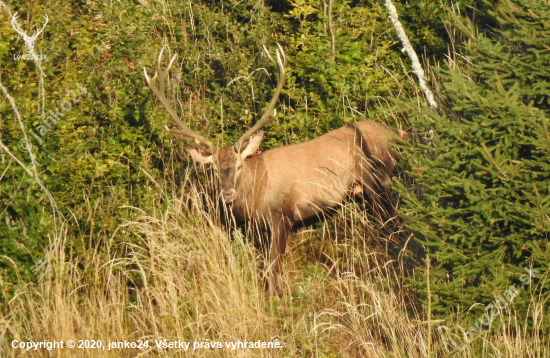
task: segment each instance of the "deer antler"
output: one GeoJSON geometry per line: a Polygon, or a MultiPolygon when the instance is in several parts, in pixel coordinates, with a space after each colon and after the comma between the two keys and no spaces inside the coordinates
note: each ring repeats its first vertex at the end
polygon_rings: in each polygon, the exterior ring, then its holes
{"type": "Polygon", "coordinates": [[[264,45],[263,48],[268,57],[278,68],[278,83],[272,98],[264,113],[258,122],[251,128],[244,133],[235,145],[236,151],[241,151],[245,148],[247,143],[252,135],[256,133],[256,132],[274,119],[273,113],[276,103],[284,85],[285,75],[284,67],[286,66],[287,60],[285,53],[281,46],[278,44],[278,49],[276,49],[276,62],[264,45]]]}
{"type": "Polygon", "coordinates": [[[45,20],[46,20],[44,24],[42,29],[38,31],[39,32],[35,34],[36,30],[34,32],[33,30],[33,35],[31,37],[33,40],[36,39],[39,34],[42,33],[45,28],[47,24],[49,19],[47,15],[48,14],[44,14],[45,20]]]}
{"type": "Polygon", "coordinates": [[[35,29],[33,32],[33,36],[27,36],[26,31],[22,31],[20,28],[19,24],[17,22],[18,11],[13,15],[12,20],[12,26],[16,32],[23,36],[26,39],[30,39],[35,40],[38,35],[43,32],[49,20],[49,18],[46,13],[44,16],[46,21],[45,22],[42,29],[38,31],[38,33],[37,34],[35,29]]]}
{"type": "Polygon", "coordinates": [[[28,37],[26,33],[26,31],[22,31],[20,28],[19,24],[17,22],[18,11],[13,15],[12,20],[12,26],[16,32],[25,37],[25,38],[28,37]]]}
{"type": "Polygon", "coordinates": [[[211,151],[215,151],[216,147],[207,139],[198,133],[192,130],[183,123],[179,118],[179,117],[168,101],[165,96],[165,80],[169,70],[173,64],[177,54],[173,56],[165,70],[161,70],[162,53],[163,55],[164,47],[160,52],[157,65],[157,69],[154,76],[151,78],[149,77],[146,69],[144,67],[144,74],[147,82],[152,91],[171,116],[173,120],[180,128],[180,130],[168,130],[172,133],[180,135],[184,135],[193,138],[197,141],[197,144],[202,144],[208,146],[211,151]]]}

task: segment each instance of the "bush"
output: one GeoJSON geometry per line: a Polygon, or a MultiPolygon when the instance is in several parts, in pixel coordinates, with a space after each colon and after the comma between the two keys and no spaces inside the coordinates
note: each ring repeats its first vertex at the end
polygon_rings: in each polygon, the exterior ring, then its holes
{"type": "MultiPolygon", "coordinates": [[[[401,65],[380,5],[352,6],[351,2],[340,3],[333,11],[335,38],[335,58],[326,53],[330,42],[322,30],[327,18],[316,1],[297,1],[273,10],[257,2],[170,1],[163,3],[145,1],[134,4],[90,2],[81,5],[67,1],[46,1],[37,6],[20,3],[19,24],[29,33],[43,23],[43,14],[48,13],[49,23],[36,42],[35,51],[48,57],[42,62],[43,74],[33,61],[13,60],[13,56],[25,54],[24,44],[10,25],[11,15],[3,11],[0,15],[2,40],[6,45],[1,48],[2,82],[15,101],[26,133],[32,143],[39,175],[55,202],[4,152],[0,152],[0,161],[5,168],[0,185],[2,212],[0,224],[0,253],[14,261],[0,260],[0,267],[8,282],[17,282],[14,262],[24,280],[35,280],[34,266],[43,256],[60,224],[53,216],[54,211],[62,217],[68,232],[67,253],[77,256],[84,251],[93,249],[104,239],[114,244],[135,240],[116,228],[128,213],[127,205],[145,208],[164,202],[156,194],[156,186],[176,179],[187,164],[173,166],[171,152],[180,150],[163,133],[163,126],[170,123],[166,111],[156,102],[144,80],[143,67],[153,72],[160,49],[166,46],[165,59],[178,52],[178,60],[171,75],[167,91],[171,101],[189,124],[221,145],[231,143],[248,127],[258,119],[272,94],[274,79],[269,75],[274,69],[262,52],[261,44],[271,48],[278,42],[285,48],[289,61],[287,82],[279,105],[277,125],[268,126],[264,148],[312,138],[348,121],[380,116],[374,108],[380,98],[392,94],[414,92],[397,73],[401,65]],[[42,145],[31,135],[30,130],[38,134],[50,110],[57,110],[65,99],[73,105],[53,128],[43,127],[42,145]],[[88,91],[75,104],[69,91],[77,89],[77,84],[88,91]],[[307,16],[296,15],[305,8],[310,10],[307,16]],[[250,73],[267,65],[267,70],[250,73]]],[[[18,143],[24,136],[11,104],[3,100],[0,104],[0,140],[25,163],[30,163],[30,154],[18,151],[18,143]]]]}

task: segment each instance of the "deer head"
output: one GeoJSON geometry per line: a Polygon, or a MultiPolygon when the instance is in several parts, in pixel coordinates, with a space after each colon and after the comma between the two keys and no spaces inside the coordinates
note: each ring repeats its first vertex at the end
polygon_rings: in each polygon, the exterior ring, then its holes
{"type": "Polygon", "coordinates": [[[268,57],[278,67],[278,82],[273,96],[263,115],[255,125],[244,133],[234,145],[218,149],[212,142],[188,127],[181,121],[165,96],[165,80],[168,72],[173,64],[177,54],[173,56],[165,70],[161,68],[162,53],[164,49],[160,52],[157,65],[157,71],[151,79],[144,67],[144,72],[146,80],[152,91],[168,112],[179,129],[167,129],[173,134],[186,136],[195,139],[196,147],[185,148],[187,152],[191,155],[194,161],[201,163],[212,163],[216,173],[220,187],[223,200],[227,203],[235,201],[239,194],[239,182],[245,159],[256,152],[262,140],[263,132],[259,130],[274,119],[273,112],[284,83],[286,58],[283,50],[279,44],[276,53],[276,61],[265,47],[263,48],[268,57]]]}
{"type": "Polygon", "coordinates": [[[27,36],[26,31],[22,31],[17,23],[18,11],[12,16],[12,26],[16,32],[20,34],[25,42],[26,52],[29,54],[33,54],[34,50],[34,43],[39,34],[41,34],[45,28],[47,24],[49,19],[46,13],[44,16],[45,18],[45,22],[41,30],[37,31],[39,32],[33,31],[33,36],[27,36]]]}

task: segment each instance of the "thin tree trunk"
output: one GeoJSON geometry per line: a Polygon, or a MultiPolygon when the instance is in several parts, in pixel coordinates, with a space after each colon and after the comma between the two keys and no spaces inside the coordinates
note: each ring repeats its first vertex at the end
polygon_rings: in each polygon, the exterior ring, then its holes
{"type": "Polygon", "coordinates": [[[433,93],[427,84],[425,74],[417,55],[414,50],[408,38],[400,21],[399,22],[397,11],[391,0],[386,0],[385,5],[388,10],[390,19],[403,45],[405,51],[409,57],[412,63],[413,71],[418,77],[420,87],[425,94],[430,106],[434,109],[438,108],[435,98],[433,93]]]}

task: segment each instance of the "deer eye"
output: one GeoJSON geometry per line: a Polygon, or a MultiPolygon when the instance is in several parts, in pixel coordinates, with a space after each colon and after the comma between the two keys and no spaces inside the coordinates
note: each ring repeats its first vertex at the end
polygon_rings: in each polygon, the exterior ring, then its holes
{"type": "Polygon", "coordinates": [[[238,164],[237,166],[237,170],[240,170],[242,168],[242,164],[238,164]]]}

